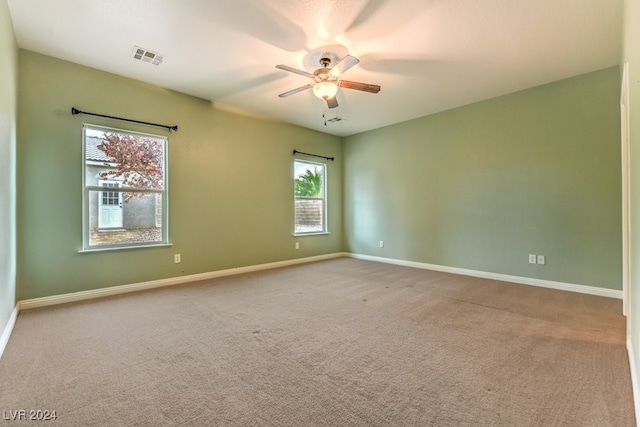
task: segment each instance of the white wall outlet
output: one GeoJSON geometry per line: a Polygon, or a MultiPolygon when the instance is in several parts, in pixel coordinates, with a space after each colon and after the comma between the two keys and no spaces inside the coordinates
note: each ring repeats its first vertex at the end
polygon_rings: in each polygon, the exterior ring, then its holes
{"type": "Polygon", "coordinates": [[[177,263],[181,263],[181,254],[174,254],[174,263],[179,264],[177,263]]]}
{"type": "Polygon", "coordinates": [[[529,254],[529,263],[532,264],[536,264],[536,255],[534,254],[529,254]]]}
{"type": "Polygon", "coordinates": [[[299,246],[299,242],[295,242],[295,249],[299,249],[300,245],[299,246]]]}
{"type": "Polygon", "coordinates": [[[381,240],[379,243],[379,247],[382,248],[384,248],[384,241],[381,240]]]}
{"type": "Polygon", "coordinates": [[[537,264],[541,265],[545,265],[546,261],[546,259],[544,255],[538,255],[537,258],[537,264]]]}

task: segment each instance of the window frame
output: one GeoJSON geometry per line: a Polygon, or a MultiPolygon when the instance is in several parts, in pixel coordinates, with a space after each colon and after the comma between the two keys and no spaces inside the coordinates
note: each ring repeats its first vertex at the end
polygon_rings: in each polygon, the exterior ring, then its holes
{"type": "MultiPolygon", "coordinates": [[[[167,136],[140,132],[124,129],[85,123],[82,129],[82,248],[78,252],[100,252],[104,251],[155,247],[172,246],[169,240],[169,179],[168,175],[169,167],[168,151],[169,147],[169,140],[167,136]],[[100,198],[104,189],[99,180],[96,185],[87,185],[87,129],[102,132],[111,132],[151,138],[161,140],[163,144],[163,189],[121,187],[110,187],[109,191],[123,194],[129,192],[155,194],[155,217],[154,224],[158,224],[157,203],[158,195],[160,195],[162,212],[161,217],[161,240],[150,242],[138,242],[92,245],[90,241],[91,231],[91,193],[95,191],[100,198]]],[[[114,180],[112,177],[106,180],[114,180]]]]}
{"type": "Polygon", "coordinates": [[[294,206],[293,213],[293,236],[302,236],[323,235],[330,234],[329,230],[328,211],[328,194],[327,190],[328,186],[328,164],[325,162],[314,161],[305,159],[295,158],[294,159],[292,167],[293,173],[292,185],[293,195],[293,202],[294,206]],[[299,197],[295,195],[296,167],[296,163],[303,163],[315,166],[318,166],[322,168],[322,174],[323,178],[322,183],[322,198],[299,197]],[[299,199],[317,199],[323,201],[322,220],[322,231],[310,231],[306,232],[302,231],[297,231],[296,226],[296,201],[299,199]]]}

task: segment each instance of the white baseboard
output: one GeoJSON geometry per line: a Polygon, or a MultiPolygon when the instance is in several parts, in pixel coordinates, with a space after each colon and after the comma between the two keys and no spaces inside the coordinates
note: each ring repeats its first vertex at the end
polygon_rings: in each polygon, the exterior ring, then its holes
{"type": "Polygon", "coordinates": [[[360,254],[348,253],[347,256],[354,258],[411,267],[444,272],[456,274],[496,280],[528,285],[593,295],[619,299],[623,299],[623,294],[621,290],[616,290],[590,286],[567,283],[502,274],[439,265],[374,256],[364,255],[360,254]]]}
{"type": "MultiPolygon", "coordinates": [[[[350,253],[333,253],[322,255],[288,260],[229,269],[131,284],[45,297],[19,301],[16,307],[15,314],[12,318],[14,323],[18,311],[27,309],[97,298],[150,289],[222,277],[295,265],[341,257],[347,257],[438,271],[523,284],[608,297],[622,299],[622,291],[608,289],[582,285],[573,284],[494,273],[396,259],[350,253]]],[[[0,349],[4,342],[0,340],[0,349]]],[[[1,338],[5,338],[6,331],[1,338]]],[[[11,328],[13,327],[10,319],[11,328]]]]}
{"type": "Polygon", "coordinates": [[[0,358],[1,358],[5,349],[7,345],[15,324],[18,315],[19,309],[17,304],[10,316],[2,334],[0,337],[0,358]]]}
{"type": "Polygon", "coordinates": [[[183,276],[125,285],[51,296],[18,301],[18,310],[22,310],[53,305],[96,298],[121,294],[138,291],[198,281],[239,274],[272,269],[294,265],[307,263],[341,257],[345,256],[343,252],[288,260],[256,265],[235,268],[204,273],[183,276]]]}
{"type": "Polygon", "coordinates": [[[633,346],[630,337],[627,340],[627,349],[631,375],[632,389],[636,419],[636,425],[640,426],[640,386],[639,382],[638,373],[636,369],[636,366],[633,346]]]}
{"type": "MultiPolygon", "coordinates": [[[[138,291],[222,277],[295,265],[341,257],[347,257],[431,270],[529,285],[622,299],[622,291],[608,289],[582,285],[573,284],[494,273],[410,261],[350,253],[333,253],[322,255],[288,260],[229,269],[144,282],[65,294],[19,301],[16,306],[15,315],[21,310],[78,301],[138,291]]],[[[6,331],[1,338],[5,338],[6,331]]],[[[0,340],[0,349],[2,344],[0,340]]]]}

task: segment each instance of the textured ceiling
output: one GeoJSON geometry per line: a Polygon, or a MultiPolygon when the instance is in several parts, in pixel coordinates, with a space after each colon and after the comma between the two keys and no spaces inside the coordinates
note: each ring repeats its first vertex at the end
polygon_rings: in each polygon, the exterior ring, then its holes
{"type": "Polygon", "coordinates": [[[618,64],[621,58],[622,0],[194,0],[8,0],[19,47],[154,84],[212,101],[217,106],[273,118],[336,135],[349,135],[618,64]],[[312,82],[308,77],[276,69],[274,65],[283,64],[310,72],[319,67],[318,60],[324,51],[341,57],[348,53],[362,61],[343,75],[348,80],[380,85],[382,89],[377,95],[340,87],[337,97],[339,108],[330,109],[309,90],[281,99],[278,94],[312,82]],[[156,66],[131,59],[134,45],[165,55],[162,65],[156,66]],[[325,125],[322,115],[339,117],[345,120],[325,125]]]}

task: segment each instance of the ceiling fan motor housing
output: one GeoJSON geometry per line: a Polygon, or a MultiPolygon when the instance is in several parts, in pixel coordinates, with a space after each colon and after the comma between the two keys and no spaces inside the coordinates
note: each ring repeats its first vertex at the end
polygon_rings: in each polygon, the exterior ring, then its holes
{"type": "Polygon", "coordinates": [[[319,61],[322,68],[316,69],[313,74],[314,74],[314,81],[318,82],[327,81],[337,81],[338,77],[330,74],[331,68],[328,68],[332,61],[329,57],[322,57],[319,61]]]}

